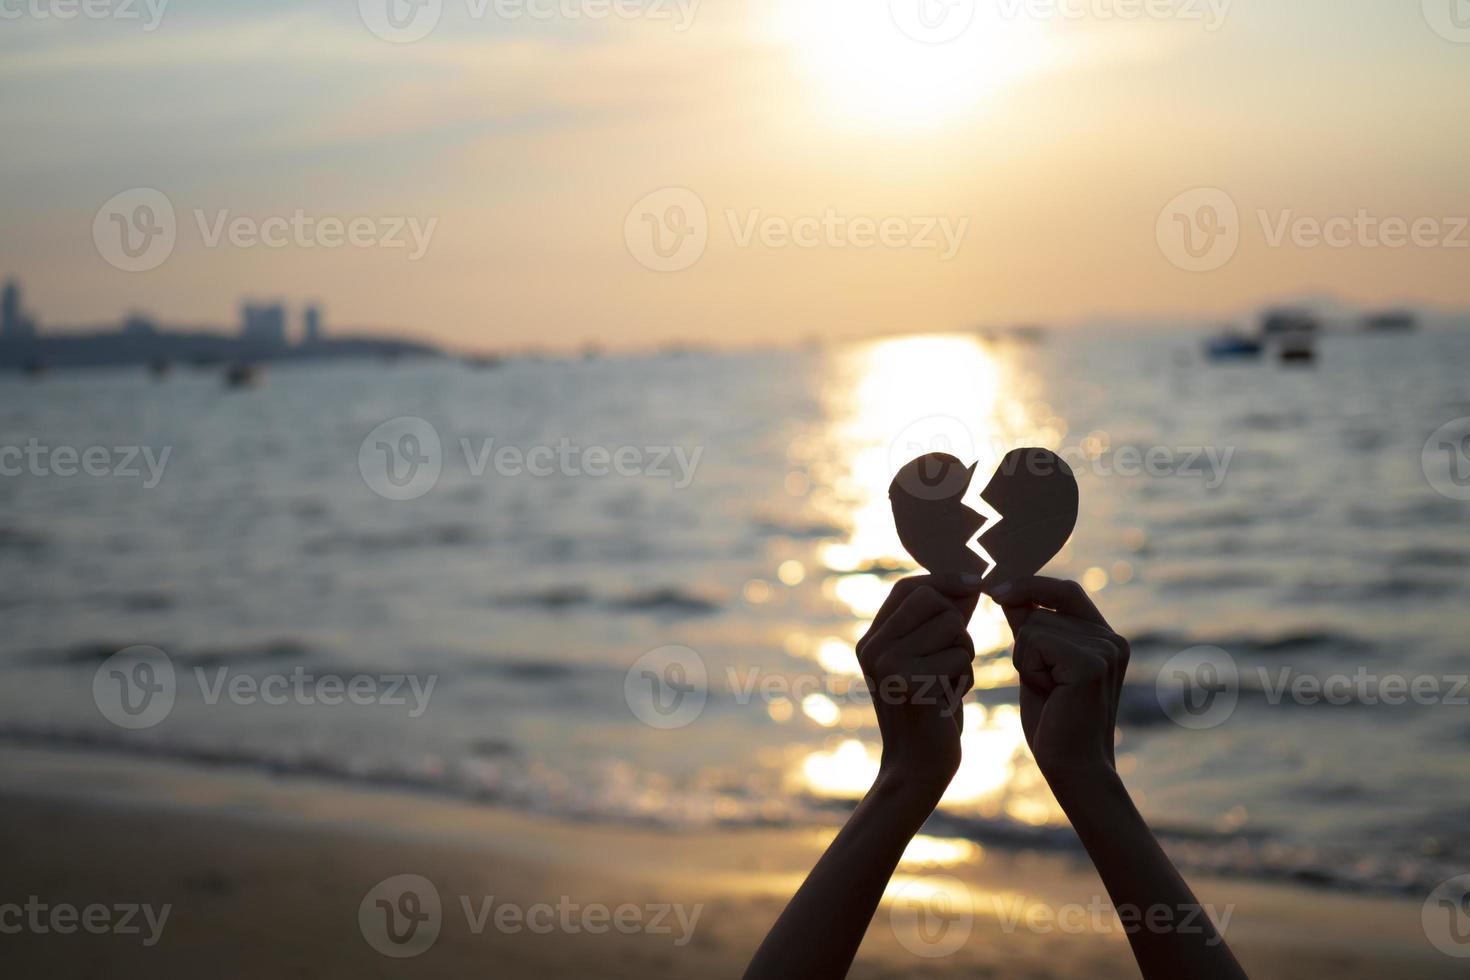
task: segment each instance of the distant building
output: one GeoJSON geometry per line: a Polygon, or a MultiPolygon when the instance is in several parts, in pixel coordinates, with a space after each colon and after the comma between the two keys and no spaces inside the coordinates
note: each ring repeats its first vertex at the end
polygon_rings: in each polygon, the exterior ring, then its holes
{"type": "Polygon", "coordinates": [[[279,303],[263,304],[245,303],[242,308],[242,323],[240,337],[242,343],[255,348],[281,348],[286,346],[286,313],[284,305],[279,303]]]}
{"type": "Polygon", "coordinates": [[[15,279],[6,280],[3,292],[0,296],[0,336],[9,341],[34,337],[36,333],[35,323],[24,312],[19,284],[15,279]]]}
{"type": "Polygon", "coordinates": [[[322,320],[320,308],[316,305],[311,305],[306,308],[304,315],[304,323],[303,344],[316,344],[322,340],[322,320]]]}

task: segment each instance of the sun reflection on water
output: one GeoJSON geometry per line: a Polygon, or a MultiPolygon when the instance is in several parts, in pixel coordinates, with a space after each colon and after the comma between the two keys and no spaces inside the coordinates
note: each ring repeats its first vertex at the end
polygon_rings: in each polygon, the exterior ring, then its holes
{"type": "MultiPolygon", "coordinates": [[[[912,567],[894,526],[887,493],[893,475],[902,464],[927,451],[944,450],[977,463],[981,474],[992,470],[1006,451],[1019,445],[1052,445],[1065,423],[1027,395],[1025,377],[1005,364],[1003,357],[976,336],[903,336],[841,351],[828,373],[826,429],[801,442],[812,458],[798,460],[811,474],[811,502],[825,522],[848,530],[844,537],[821,542],[808,576],[823,576],[822,594],[854,618],[853,640],[864,633],[897,578],[912,567]]],[[[1039,825],[1061,817],[1027,753],[1018,710],[1005,704],[988,709],[971,701],[964,707],[963,762],[943,801],[944,805],[1039,825]]],[[[793,776],[804,790],[823,796],[857,799],[870,787],[879,767],[879,746],[850,731],[802,758],[793,776]]],[[[1006,654],[1010,632],[998,607],[983,599],[968,628],[981,655],[976,664],[976,688],[1008,687],[1016,681],[1006,654]]],[[[839,637],[811,638],[805,646],[828,674],[851,676],[858,673],[851,643],[839,637]]],[[[831,728],[834,716],[826,705],[801,706],[810,721],[831,728]]]]}

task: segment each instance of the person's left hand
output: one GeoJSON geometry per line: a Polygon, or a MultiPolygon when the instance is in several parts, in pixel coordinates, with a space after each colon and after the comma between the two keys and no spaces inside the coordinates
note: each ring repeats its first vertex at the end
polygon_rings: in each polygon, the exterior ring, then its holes
{"type": "Polygon", "coordinates": [[[1118,706],[1130,657],[1130,643],[1113,630],[1082,587],[1075,582],[1037,576],[999,587],[991,595],[1004,611],[1016,638],[1013,659],[1021,683],[1020,704],[1023,729],[1035,760],[1055,792],[1066,792],[1072,783],[1115,772],[1114,744],[1118,706]]]}

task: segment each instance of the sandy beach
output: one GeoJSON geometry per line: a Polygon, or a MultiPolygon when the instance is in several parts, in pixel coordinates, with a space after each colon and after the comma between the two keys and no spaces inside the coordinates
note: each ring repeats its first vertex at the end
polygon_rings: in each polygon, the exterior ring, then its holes
{"type": "MultiPolygon", "coordinates": [[[[596,827],[455,801],[107,756],[14,749],[2,753],[4,903],[34,906],[20,932],[0,939],[15,977],[310,976],[678,977],[739,975],[753,949],[832,831],[803,830],[678,833],[661,829],[596,827]],[[412,874],[431,882],[440,904],[438,937],[410,958],[380,954],[381,934],[361,924],[359,909],[380,882],[412,874]],[[55,908],[98,906],[95,933],[52,917],[55,908]],[[125,924],[119,908],[145,906],[125,924]]],[[[929,844],[931,864],[903,868],[867,935],[853,977],[1133,977],[1136,973],[1117,923],[1093,915],[1101,890],[1091,870],[1065,857],[996,852],[937,840],[929,844]],[[933,929],[917,933],[911,899],[937,890],[952,893],[933,929]]],[[[1463,966],[1432,948],[1420,930],[1420,903],[1271,885],[1195,878],[1201,901],[1229,914],[1226,937],[1256,979],[1330,974],[1339,978],[1461,976],[1463,966]]]]}

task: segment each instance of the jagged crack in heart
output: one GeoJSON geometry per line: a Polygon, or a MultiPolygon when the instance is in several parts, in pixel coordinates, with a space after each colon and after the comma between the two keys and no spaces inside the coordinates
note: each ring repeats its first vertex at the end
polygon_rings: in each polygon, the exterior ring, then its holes
{"type": "Polygon", "coordinates": [[[1000,512],[982,497],[984,486],[980,479],[980,467],[972,468],[970,481],[960,500],[961,504],[979,515],[985,520],[979,531],[967,543],[967,548],[985,562],[984,576],[994,570],[998,563],[980,543],[981,537],[995,528],[1004,518],[1000,512]]]}

